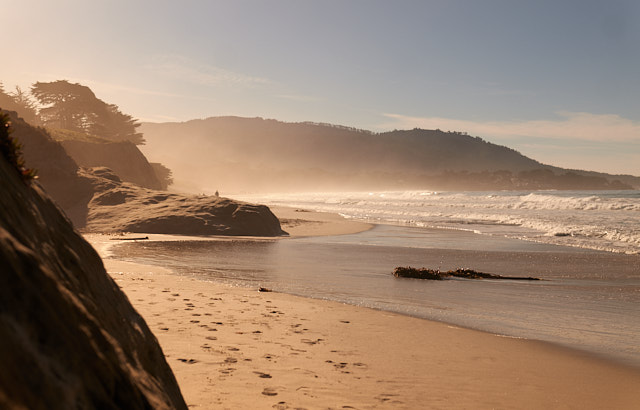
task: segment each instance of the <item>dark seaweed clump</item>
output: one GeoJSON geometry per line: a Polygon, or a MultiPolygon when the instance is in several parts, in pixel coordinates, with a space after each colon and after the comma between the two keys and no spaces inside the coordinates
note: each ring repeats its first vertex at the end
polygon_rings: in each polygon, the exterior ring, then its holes
{"type": "Polygon", "coordinates": [[[397,267],[394,269],[393,276],[401,278],[410,278],[430,280],[442,280],[454,277],[456,278],[471,279],[493,279],[516,280],[527,280],[532,281],[541,279],[533,277],[526,277],[504,276],[494,274],[479,272],[472,269],[461,269],[451,270],[444,272],[437,270],[425,268],[401,267],[397,267]]]}

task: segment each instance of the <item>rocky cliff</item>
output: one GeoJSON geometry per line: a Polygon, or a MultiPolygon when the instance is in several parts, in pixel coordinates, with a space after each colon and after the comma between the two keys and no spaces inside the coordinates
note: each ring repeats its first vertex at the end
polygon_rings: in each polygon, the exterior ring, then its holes
{"type": "Polygon", "coordinates": [[[112,169],[124,182],[130,182],[145,188],[161,190],[162,186],[152,166],[140,151],[136,145],[129,141],[111,142],[95,142],[72,140],[63,140],[61,143],[65,150],[75,161],[80,167],[96,167],[103,166],[112,169]]]}
{"type": "Polygon", "coordinates": [[[24,156],[27,164],[37,170],[39,183],[46,191],[64,210],[67,215],[78,228],[82,226],[82,221],[86,219],[87,205],[93,194],[92,187],[88,180],[77,174],[78,166],[59,143],[53,140],[44,129],[31,126],[27,123],[14,112],[7,112],[13,128],[13,134],[23,146],[24,156]]]}
{"type": "Polygon", "coordinates": [[[133,308],[126,297],[105,271],[100,258],[90,245],[77,234],[55,204],[36,183],[31,187],[21,180],[17,172],[0,155],[0,330],[0,408],[57,409],[81,408],[128,409],[170,408],[187,409],[179,388],[157,341],[142,318],[133,308]]]}

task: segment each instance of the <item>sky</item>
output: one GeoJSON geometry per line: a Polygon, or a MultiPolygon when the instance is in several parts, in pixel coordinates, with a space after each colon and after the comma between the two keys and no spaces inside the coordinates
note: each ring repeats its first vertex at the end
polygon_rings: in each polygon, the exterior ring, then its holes
{"type": "Polygon", "coordinates": [[[99,98],[142,121],[167,122],[226,115],[269,118],[290,122],[308,121],[338,124],[376,131],[419,128],[459,131],[510,147],[541,162],[563,167],[640,175],[640,3],[636,0],[432,0],[415,1],[401,0],[251,0],[207,1],[121,0],[99,1],[73,0],[0,0],[2,49],[0,80],[10,92],[16,85],[28,90],[33,83],[64,79],[89,86],[99,98]]]}

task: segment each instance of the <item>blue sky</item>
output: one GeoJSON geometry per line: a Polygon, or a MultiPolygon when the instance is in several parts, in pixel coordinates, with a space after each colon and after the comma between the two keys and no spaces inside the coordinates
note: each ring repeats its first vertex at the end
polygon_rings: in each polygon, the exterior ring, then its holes
{"type": "Polygon", "coordinates": [[[90,86],[100,98],[145,121],[178,121],[222,115],[257,116],[282,120],[327,122],[380,131],[418,127],[463,131],[516,149],[524,154],[553,165],[640,175],[640,1],[601,1],[498,1],[492,0],[396,1],[277,1],[119,1],[100,2],[67,0],[2,2],[3,22],[0,31],[4,40],[0,79],[8,90],[17,85],[27,88],[34,82],[66,79],[90,86]]]}

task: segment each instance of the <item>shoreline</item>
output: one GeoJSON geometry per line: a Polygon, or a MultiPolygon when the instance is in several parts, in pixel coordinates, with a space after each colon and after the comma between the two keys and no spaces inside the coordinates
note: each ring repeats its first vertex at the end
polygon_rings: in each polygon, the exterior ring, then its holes
{"type": "MultiPolygon", "coordinates": [[[[334,302],[223,284],[175,274],[161,267],[141,265],[112,259],[104,259],[107,270],[125,292],[134,306],[143,316],[158,339],[183,391],[187,403],[197,408],[319,408],[382,408],[455,407],[491,408],[498,407],[539,408],[544,406],[574,408],[631,408],[640,402],[640,393],[634,391],[640,380],[640,369],[589,353],[545,342],[504,336],[395,313],[334,302]]],[[[336,235],[330,231],[335,228],[344,233],[354,233],[369,229],[373,225],[352,221],[347,227],[339,225],[344,219],[337,215],[297,211],[289,207],[274,214],[296,220],[290,236],[336,235]]],[[[108,256],[108,246],[119,242],[107,240],[104,236],[86,235],[102,256],[108,256]]],[[[161,236],[165,239],[182,240],[186,237],[161,236]]]]}
{"type": "Polygon", "coordinates": [[[145,319],[159,341],[189,405],[198,408],[347,408],[372,408],[377,406],[391,408],[451,407],[456,408],[539,408],[543,407],[584,408],[632,408],[640,402],[640,370],[612,362],[581,351],[533,340],[512,338],[394,313],[333,302],[204,281],[193,277],[175,275],[163,268],[105,259],[107,270],[145,319]]]}
{"type": "Polygon", "coordinates": [[[305,209],[280,206],[270,206],[271,210],[278,218],[281,222],[282,229],[289,233],[289,237],[324,236],[328,236],[352,234],[363,232],[371,229],[376,225],[369,223],[347,219],[337,214],[307,210],[305,209]]]}

